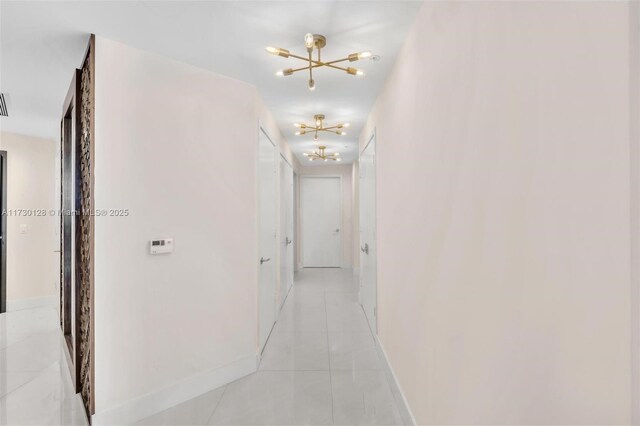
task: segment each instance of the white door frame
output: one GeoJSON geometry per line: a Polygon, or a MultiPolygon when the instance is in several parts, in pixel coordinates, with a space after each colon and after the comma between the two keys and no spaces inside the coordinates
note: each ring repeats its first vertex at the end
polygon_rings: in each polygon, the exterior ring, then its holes
{"type": "MultiPolygon", "coordinates": [[[[378,269],[377,250],[378,246],[377,241],[377,195],[376,197],[377,189],[377,155],[378,145],[376,128],[374,127],[366,144],[359,153],[359,159],[369,146],[374,139],[376,143],[373,160],[374,174],[373,173],[374,190],[373,195],[374,215],[373,226],[374,230],[373,235],[374,248],[376,257],[375,262],[375,271],[374,269],[375,277],[374,283],[375,289],[375,305],[374,309],[375,315],[375,329],[371,330],[375,337],[377,336],[378,322],[378,317],[377,310],[379,297],[378,296],[378,269]]],[[[360,237],[358,243],[359,249],[361,246],[361,233],[359,228],[358,233],[360,237]]],[[[364,265],[360,264],[360,274],[362,274],[363,266],[364,265]]],[[[362,208],[359,204],[359,214],[361,214],[362,208]]],[[[358,186],[359,190],[362,189],[360,183],[358,186]]],[[[359,226],[361,226],[361,220],[359,220],[359,226]]],[[[360,302],[362,306],[362,298],[360,302]]],[[[357,179],[360,179],[359,174],[357,179]]],[[[361,197],[360,196],[359,201],[360,203],[361,197]]]]}
{"type": "MultiPolygon", "coordinates": [[[[261,226],[260,213],[261,209],[260,196],[260,163],[259,159],[260,151],[260,144],[261,132],[267,138],[274,148],[274,163],[278,164],[276,160],[279,152],[279,147],[274,142],[265,128],[258,122],[257,149],[255,161],[256,178],[256,204],[257,208],[256,212],[257,246],[257,252],[255,258],[258,261],[261,257],[261,226]]],[[[265,347],[273,330],[273,326],[262,345],[260,331],[261,333],[260,322],[261,317],[260,280],[260,262],[256,261],[257,281],[257,291],[256,295],[257,299],[257,344],[259,359],[265,347]]],[[[276,199],[273,201],[276,206],[276,213],[275,222],[276,236],[273,241],[275,247],[274,254],[277,258],[271,260],[275,263],[277,262],[278,246],[277,234],[278,228],[278,223],[279,200],[277,199],[279,188],[279,172],[278,174],[279,167],[275,167],[276,178],[276,199]]],[[[277,286],[275,284],[273,298],[274,320],[274,326],[277,321],[277,286]]],[[[273,281],[277,285],[277,267],[273,267],[273,281]]]]}
{"type": "Polygon", "coordinates": [[[344,209],[343,202],[344,198],[343,189],[342,175],[301,175],[300,178],[301,179],[299,188],[300,200],[300,212],[299,217],[301,234],[300,237],[300,259],[302,263],[302,267],[305,268],[304,261],[304,239],[305,237],[303,232],[304,228],[304,201],[305,197],[303,180],[306,179],[333,178],[339,178],[340,192],[339,204],[340,212],[340,226],[341,234],[340,238],[339,257],[340,268],[343,268],[344,248],[344,238],[345,233],[343,227],[344,209]]]}
{"type": "MultiPolygon", "coordinates": [[[[295,215],[296,208],[295,207],[295,170],[293,166],[284,155],[280,151],[280,159],[284,161],[291,169],[292,179],[291,198],[290,202],[292,206],[292,215],[291,219],[293,224],[293,235],[290,236],[292,240],[291,245],[292,254],[293,258],[291,266],[292,270],[292,275],[295,271],[296,245],[296,235],[295,228],[296,224],[295,215]]],[[[290,291],[293,287],[293,281],[292,285],[287,289],[286,293],[280,302],[279,310],[281,310],[290,291]]],[[[281,208],[282,194],[279,194],[279,198],[278,202],[279,208],[279,227],[282,223],[281,215],[283,214],[281,208]]],[[[278,187],[282,189],[282,176],[278,174],[278,187]]],[[[278,262],[280,267],[282,261],[283,253],[279,251],[278,262]]],[[[287,231],[285,230],[279,229],[279,243],[282,239],[282,233],[287,231]]],[[[282,284],[282,275],[280,278],[280,287],[282,284]]]]}

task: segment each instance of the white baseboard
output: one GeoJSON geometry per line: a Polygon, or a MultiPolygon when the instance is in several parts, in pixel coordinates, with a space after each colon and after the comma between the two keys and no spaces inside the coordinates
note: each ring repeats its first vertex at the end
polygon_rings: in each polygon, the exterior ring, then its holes
{"type": "Polygon", "coordinates": [[[22,299],[11,300],[7,300],[7,312],[10,312],[47,306],[57,306],[58,302],[58,296],[56,295],[42,297],[22,299]]]}
{"type": "Polygon", "coordinates": [[[257,355],[246,357],[225,366],[197,375],[156,391],[147,394],[116,407],[105,410],[92,415],[92,425],[116,425],[131,424],[225,385],[257,371],[257,355]]]}
{"type": "Polygon", "coordinates": [[[417,425],[415,418],[410,408],[403,391],[402,390],[382,344],[377,335],[374,335],[378,351],[380,356],[384,362],[384,372],[391,387],[392,393],[396,401],[404,426],[412,426],[417,425]]]}

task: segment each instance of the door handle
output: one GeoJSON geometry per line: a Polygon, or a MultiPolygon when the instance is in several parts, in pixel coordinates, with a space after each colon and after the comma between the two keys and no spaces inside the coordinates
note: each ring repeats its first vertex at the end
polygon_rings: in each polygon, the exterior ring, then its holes
{"type": "Polygon", "coordinates": [[[61,250],[55,250],[52,252],[57,253],[61,253],[61,250]]]}
{"type": "Polygon", "coordinates": [[[270,260],[270,258],[266,258],[266,259],[262,257],[261,256],[260,263],[261,265],[266,262],[269,262],[270,260]]]}
{"type": "Polygon", "coordinates": [[[369,247],[367,243],[365,243],[364,247],[361,247],[361,252],[363,252],[368,255],[369,253],[369,247]]]}
{"type": "Polygon", "coordinates": [[[287,236],[285,239],[285,243],[287,243],[284,245],[288,245],[292,243],[292,240],[289,240],[287,236]]]}
{"type": "Polygon", "coordinates": [[[336,229],[335,232],[338,233],[340,232],[340,229],[336,229]]]}

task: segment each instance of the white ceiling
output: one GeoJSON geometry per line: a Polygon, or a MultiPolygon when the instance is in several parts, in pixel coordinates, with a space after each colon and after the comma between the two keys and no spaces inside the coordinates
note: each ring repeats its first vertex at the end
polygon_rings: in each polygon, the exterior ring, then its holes
{"type": "Polygon", "coordinates": [[[93,33],[245,81],[255,85],[299,159],[304,162],[302,153],[318,147],[311,136],[295,136],[294,122],[312,123],[313,114],[324,113],[328,126],[341,120],[352,123],[347,136],[320,137],[329,150],[341,152],[345,164],[357,158],[357,137],[422,2],[418,1],[283,1],[141,2],[91,1],[52,2],[0,2],[0,91],[10,94],[10,117],[0,119],[1,130],[54,139],[58,138],[61,109],[73,71],[81,62],[89,35],[93,33]],[[316,91],[310,92],[306,86],[306,75],[301,72],[288,77],[275,77],[274,71],[297,65],[297,60],[273,56],[265,52],[264,47],[271,45],[288,49],[295,53],[304,54],[303,35],[310,32],[327,36],[327,45],[323,52],[323,59],[328,60],[369,49],[382,58],[377,62],[365,60],[351,64],[366,71],[366,77],[355,77],[333,69],[315,70],[316,91]]]}

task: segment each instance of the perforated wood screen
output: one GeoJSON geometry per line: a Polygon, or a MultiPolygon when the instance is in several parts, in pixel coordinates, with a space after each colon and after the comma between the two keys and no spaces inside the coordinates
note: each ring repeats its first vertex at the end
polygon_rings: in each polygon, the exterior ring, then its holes
{"type": "Polygon", "coordinates": [[[76,233],[78,254],[76,266],[76,276],[80,283],[80,346],[80,392],[88,413],[93,413],[93,311],[93,263],[94,215],[89,213],[94,210],[93,177],[93,146],[94,96],[93,65],[94,45],[92,36],[92,42],[86,59],[82,67],[80,88],[81,92],[80,111],[80,117],[79,160],[78,158],[80,200],[82,213],[79,217],[76,233]]]}

